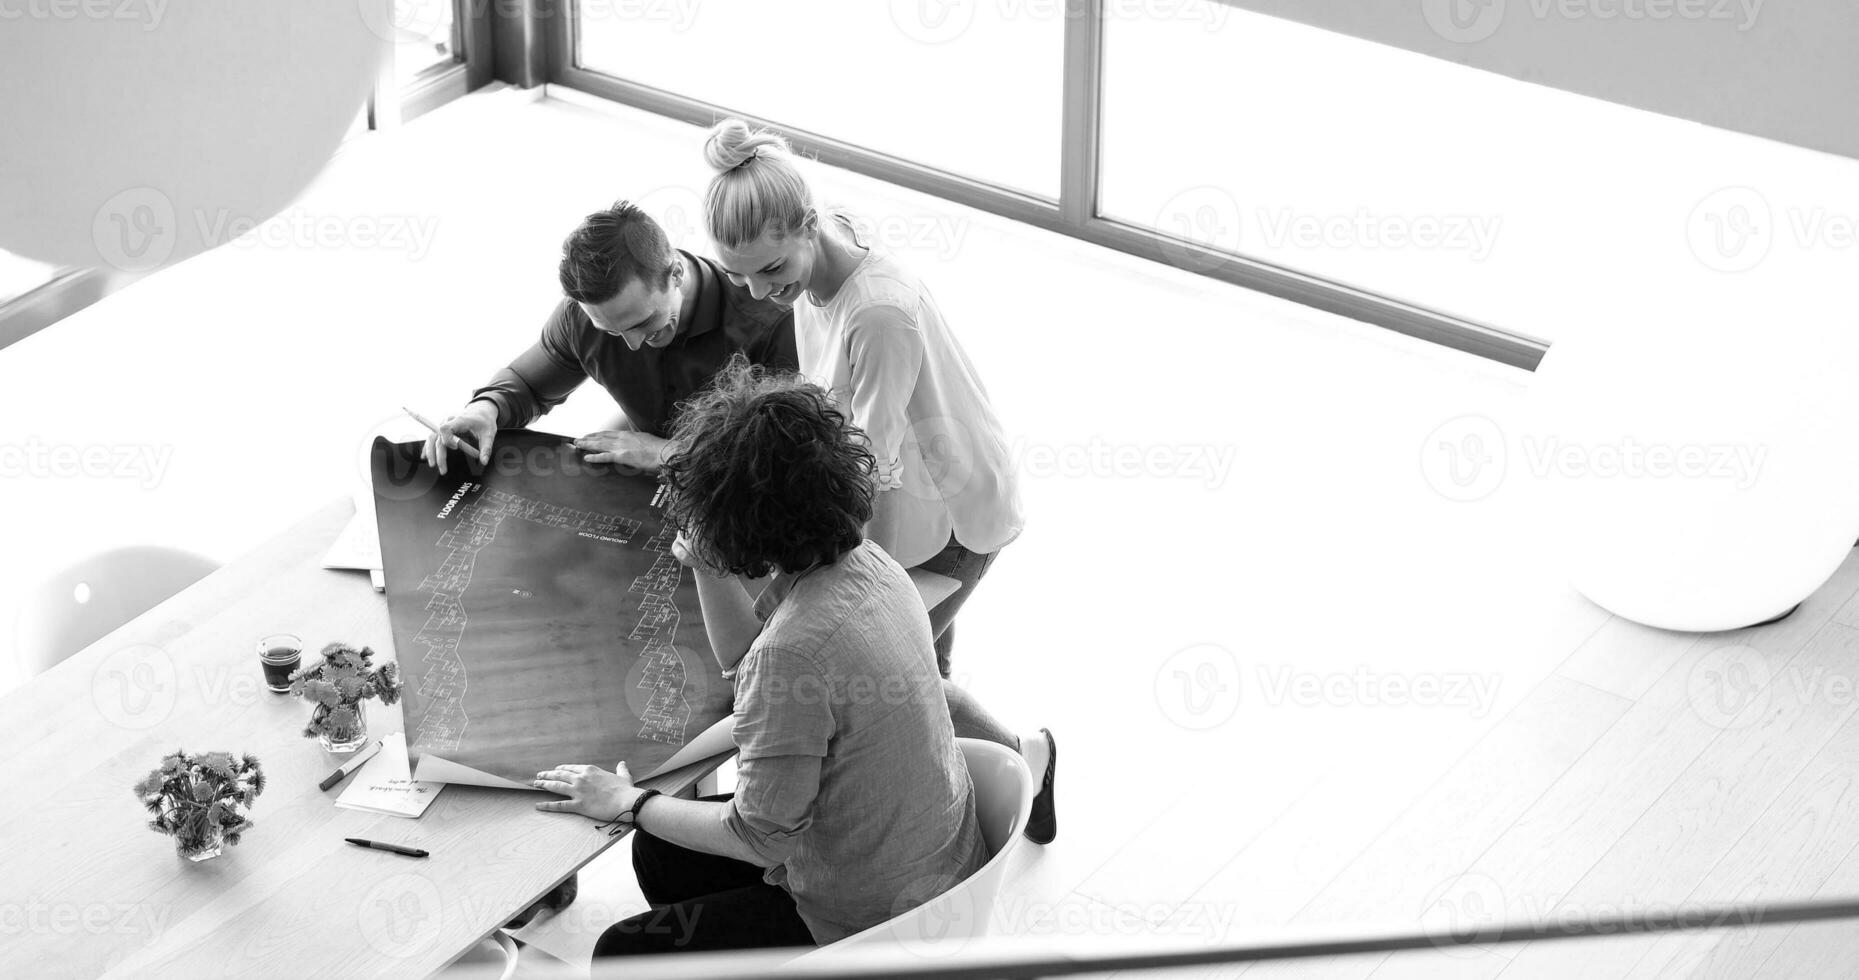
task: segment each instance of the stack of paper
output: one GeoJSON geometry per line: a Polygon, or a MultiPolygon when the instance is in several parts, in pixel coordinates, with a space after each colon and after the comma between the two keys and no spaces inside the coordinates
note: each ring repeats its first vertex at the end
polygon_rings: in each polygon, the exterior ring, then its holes
{"type": "Polygon", "coordinates": [[[444,783],[416,781],[411,778],[408,753],[404,732],[383,737],[381,751],[351,776],[351,782],[336,800],[336,806],[398,816],[419,818],[444,787],[444,783]]]}
{"type": "Polygon", "coordinates": [[[365,570],[369,572],[372,584],[376,591],[384,591],[383,567],[372,500],[367,501],[365,505],[357,497],[356,512],[326,553],[323,564],[324,568],[365,570]]]}

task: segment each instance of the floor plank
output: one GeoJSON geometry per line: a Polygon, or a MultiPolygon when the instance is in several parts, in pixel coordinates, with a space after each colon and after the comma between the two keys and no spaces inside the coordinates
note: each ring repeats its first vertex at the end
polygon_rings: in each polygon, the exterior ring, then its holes
{"type": "MultiPolygon", "coordinates": [[[[1735,950],[1720,950],[1711,965],[1714,976],[1759,976],[1813,979],[1851,977],[1859,960],[1859,930],[1850,922],[1828,922],[1797,925],[1785,928],[1781,937],[1772,943],[1752,944],[1735,950]]],[[[1824,899],[1848,899],[1859,894],[1859,847],[1855,847],[1840,863],[1815,896],[1824,899]]]]}
{"type": "MultiPolygon", "coordinates": [[[[1580,920],[1614,911],[1666,909],[1685,900],[1719,861],[1762,816],[1771,802],[1855,714],[1854,699],[1812,697],[1806,688],[1859,662],[1859,631],[1830,622],[1796,654],[1767,653],[1778,662],[1768,668],[1755,647],[1741,646],[1740,663],[1773,676],[1764,692],[1726,722],[1701,753],[1556,906],[1552,915],[1580,920]]],[[[1626,976],[1641,951],[1627,944],[1560,942],[1525,946],[1503,976],[1507,979],[1580,975],[1591,978],[1626,976]]],[[[1726,719],[1708,685],[1691,692],[1705,701],[1704,713],[1711,718],[1726,719]]]]}
{"type": "MultiPolygon", "coordinates": [[[[1631,705],[1626,699],[1553,675],[1534,691],[1296,915],[1298,924],[1362,922],[1434,924],[1464,892],[1460,874],[1532,805],[1631,705]]],[[[1379,965],[1375,958],[1350,957],[1295,967],[1285,964],[1262,965],[1249,972],[1254,976],[1306,975],[1365,976],[1379,965]]]]}
{"type": "MultiPolygon", "coordinates": [[[[1776,797],[1762,815],[1686,898],[1689,903],[1721,903],[1763,900],[1791,900],[1813,895],[1823,887],[1859,838],[1859,732],[1859,716],[1853,716],[1776,797]]],[[[1775,929],[1735,933],[1672,934],[1652,943],[1633,968],[1633,976],[1676,976],[1708,971],[1716,956],[1753,956],[1734,947],[1745,945],[1772,948],[1784,937],[1775,929]]]]}

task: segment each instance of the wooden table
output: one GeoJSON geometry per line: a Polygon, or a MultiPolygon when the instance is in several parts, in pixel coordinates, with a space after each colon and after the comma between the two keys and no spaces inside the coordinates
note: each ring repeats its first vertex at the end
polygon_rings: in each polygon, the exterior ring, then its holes
{"type": "MultiPolygon", "coordinates": [[[[301,734],[310,706],[265,689],[254,649],[260,635],[287,631],[303,638],[308,653],[335,639],[392,652],[387,603],[362,573],[323,570],[320,557],[353,511],[340,500],[0,700],[0,739],[7,748],[3,769],[13,802],[0,830],[0,976],[242,976],[282,971],[291,976],[421,976],[437,971],[616,841],[583,817],[534,811],[542,795],[450,785],[418,821],[335,807],[344,784],[320,792],[316,784],[341,761],[301,734]],[[176,855],[172,839],[150,830],[132,785],[176,749],[252,753],[261,761],[269,783],[252,810],[253,829],[218,858],[194,864],[176,855]],[[416,845],[433,853],[425,860],[347,846],[350,836],[416,845]]],[[[721,757],[665,775],[650,785],[681,792],[715,767],[721,757]]],[[[400,708],[370,704],[370,733],[400,731],[400,708]]]]}

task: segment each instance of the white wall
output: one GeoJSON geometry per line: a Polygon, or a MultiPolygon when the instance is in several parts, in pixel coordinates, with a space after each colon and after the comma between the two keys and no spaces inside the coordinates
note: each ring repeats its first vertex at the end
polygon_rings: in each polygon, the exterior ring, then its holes
{"type": "Polygon", "coordinates": [[[1768,0],[1401,0],[1229,0],[1233,5],[1525,80],[1729,129],[1850,156],[1859,156],[1859,71],[1854,71],[1853,54],[1859,50],[1859,7],[1846,0],[1775,2],[1768,0]]]}

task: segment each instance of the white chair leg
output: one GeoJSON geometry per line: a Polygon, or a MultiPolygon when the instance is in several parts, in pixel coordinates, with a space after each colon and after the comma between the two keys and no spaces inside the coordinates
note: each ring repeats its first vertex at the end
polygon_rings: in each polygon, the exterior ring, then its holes
{"type": "Polygon", "coordinates": [[[508,933],[501,929],[491,934],[491,939],[502,949],[505,957],[505,966],[500,976],[500,980],[511,980],[518,968],[520,956],[520,950],[515,941],[508,933]]]}

